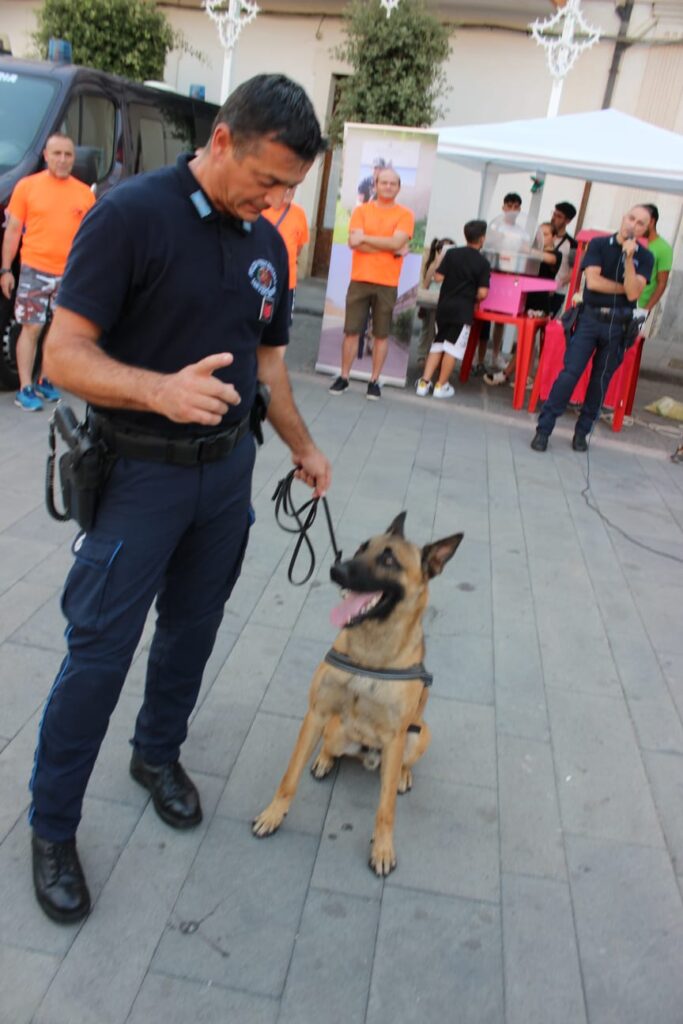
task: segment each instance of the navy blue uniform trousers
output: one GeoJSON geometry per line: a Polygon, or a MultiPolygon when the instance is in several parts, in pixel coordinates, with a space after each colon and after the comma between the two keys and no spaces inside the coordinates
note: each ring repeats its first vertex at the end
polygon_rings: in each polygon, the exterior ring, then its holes
{"type": "Polygon", "coordinates": [[[62,593],[62,609],[67,619],[67,653],[48,698],[41,722],[31,784],[33,799],[29,819],[38,836],[58,842],[72,838],[79,823],[85,790],[155,595],[157,623],[149,654],[144,700],[136,722],[133,745],[147,763],[158,765],[176,760],[187,733],[187,721],[196,702],[206,661],[211,653],[226,602],[239,575],[248,537],[251,482],[255,448],[253,436],[248,433],[225,459],[189,468],[122,458],[117,461],[101,498],[94,529],[77,537],[73,545],[75,560],[62,593]]]}
{"type": "Polygon", "coordinates": [[[594,352],[595,356],[585,397],[575,429],[576,434],[588,435],[596,419],[611,379],[623,360],[624,352],[624,326],[621,312],[617,312],[614,321],[603,321],[584,309],[581,313],[578,324],[567,345],[563,368],[556,379],[538,418],[537,427],[545,435],[551,434],[557,418],[563,414],[579,379],[594,352]]]}

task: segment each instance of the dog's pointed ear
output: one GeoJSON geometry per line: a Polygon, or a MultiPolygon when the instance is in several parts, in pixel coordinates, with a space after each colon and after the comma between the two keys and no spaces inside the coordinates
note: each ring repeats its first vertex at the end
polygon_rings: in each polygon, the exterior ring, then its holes
{"type": "Polygon", "coordinates": [[[455,553],[463,538],[464,533],[459,533],[424,546],[421,552],[423,572],[427,578],[432,578],[441,573],[445,565],[455,553]]]}
{"type": "Polygon", "coordinates": [[[396,536],[404,539],[404,525],[407,514],[407,512],[403,511],[396,517],[388,528],[386,534],[396,536]]]}

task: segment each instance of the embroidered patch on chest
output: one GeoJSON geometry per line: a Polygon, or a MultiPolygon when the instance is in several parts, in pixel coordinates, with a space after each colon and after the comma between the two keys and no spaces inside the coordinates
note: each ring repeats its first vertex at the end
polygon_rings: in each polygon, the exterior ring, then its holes
{"type": "Polygon", "coordinates": [[[248,270],[248,274],[251,285],[264,299],[273,299],[276,293],[278,280],[277,276],[277,272],[271,262],[261,258],[253,261],[248,270]]]}

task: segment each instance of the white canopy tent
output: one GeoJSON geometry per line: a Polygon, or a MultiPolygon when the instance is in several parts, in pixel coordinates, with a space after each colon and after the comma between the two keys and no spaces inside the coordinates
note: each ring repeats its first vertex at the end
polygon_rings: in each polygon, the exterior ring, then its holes
{"type": "MultiPolygon", "coordinates": [[[[601,182],[683,195],[683,136],[657,127],[613,109],[586,113],[491,124],[449,127],[439,130],[438,155],[483,173],[478,215],[485,218],[499,174],[520,171],[532,171],[542,180],[550,173],[592,182],[601,182]]],[[[533,197],[529,215],[529,225],[535,227],[542,194],[538,191],[533,197]]]]}

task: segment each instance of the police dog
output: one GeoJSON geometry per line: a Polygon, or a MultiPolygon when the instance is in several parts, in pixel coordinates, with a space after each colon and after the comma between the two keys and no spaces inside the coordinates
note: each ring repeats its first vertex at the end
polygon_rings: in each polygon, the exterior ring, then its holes
{"type": "Polygon", "coordinates": [[[393,837],[396,796],[412,788],[412,767],[425,752],[430,742],[430,731],[423,717],[429,691],[419,673],[425,650],[422,619],[428,603],[428,581],[440,572],[462,542],[462,532],[419,548],[404,538],[405,511],[383,533],[363,543],[351,559],[332,566],[331,579],[347,592],[342,604],[332,612],[331,620],[341,628],[331,652],[354,664],[342,668],[324,661],[317,668],[310,687],[308,708],[286,771],[271,803],[253,822],[252,829],[257,838],[267,836],[278,830],[293,800],[305,766],[322,736],[322,747],[310,770],[316,779],[325,778],[341,755],[358,756],[369,769],[381,762],[381,787],[369,862],[371,868],[378,876],[386,876],[397,866],[393,837]],[[415,677],[390,679],[391,670],[417,669],[415,677]],[[365,676],[362,669],[387,671],[387,679],[365,676]]]}

